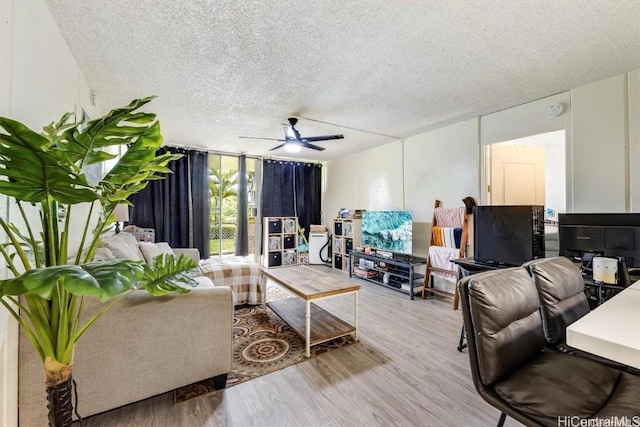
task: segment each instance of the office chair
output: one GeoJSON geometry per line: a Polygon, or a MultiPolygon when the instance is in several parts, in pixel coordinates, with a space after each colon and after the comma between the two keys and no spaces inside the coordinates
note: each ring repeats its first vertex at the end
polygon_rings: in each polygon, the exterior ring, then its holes
{"type": "Polygon", "coordinates": [[[539,296],[542,321],[545,338],[548,344],[555,347],[561,351],[568,351],[565,341],[566,337],[566,327],[586,314],[590,311],[590,306],[584,291],[584,280],[579,269],[572,261],[565,257],[556,257],[552,258],[543,258],[528,262],[522,265],[527,269],[534,280],[539,296]]]}
{"type": "Polygon", "coordinates": [[[538,259],[524,264],[534,280],[540,299],[540,308],[545,338],[549,346],[555,350],[591,359],[615,368],[639,375],[640,371],[634,368],[571,347],[566,344],[566,327],[588,313],[590,309],[589,303],[584,292],[584,281],[578,267],[567,257],[559,257],[538,259]]]}
{"type": "Polygon", "coordinates": [[[640,377],[607,366],[595,361],[551,350],[546,348],[537,290],[533,280],[525,268],[515,267],[507,269],[490,271],[469,276],[458,282],[464,322],[467,333],[470,365],[474,386],[484,400],[501,411],[498,426],[502,426],[507,415],[528,426],[557,426],[561,418],[569,421],[569,416],[584,419],[613,416],[637,416],[640,410],[637,406],[637,397],[640,392],[640,377]]]}

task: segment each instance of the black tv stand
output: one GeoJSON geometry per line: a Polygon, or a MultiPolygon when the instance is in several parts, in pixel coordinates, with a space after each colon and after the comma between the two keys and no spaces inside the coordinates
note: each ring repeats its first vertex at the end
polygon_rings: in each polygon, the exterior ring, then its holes
{"type": "Polygon", "coordinates": [[[349,276],[365,280],[387,288],[407,294],[414,300],[414,296],[423,290],[423,285],[424,274],[416,273],[415,267],[426,264],[426,259],[412,256],[400,255],[390,258],[369,254],[363,252],[351,251],[349,258],[349,276]],[[369,261],[370,266],[365,269],[359,269],[360,259],[369,261]]]}

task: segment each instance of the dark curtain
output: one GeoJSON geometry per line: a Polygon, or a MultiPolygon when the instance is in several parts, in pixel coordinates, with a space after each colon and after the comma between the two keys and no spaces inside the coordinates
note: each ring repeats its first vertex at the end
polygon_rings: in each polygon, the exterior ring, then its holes
{"type": "Polygon", "coordinates": [[[133,206],[130,210],[130,219],[129,223],[141,227],[147,227],[155,229],[156,241],[167,241],[172,247],[179,248],[195,247],[199,249],[202,258],[209,258],[209,223],[210,209],[208,179],[209,181],[208,153],[171,147],[163,147],[158,150],[159,155],[167,152],[183,154],[183,157],[170,163],[168,167],[173,172],[161,180],[151,181],[144,190],[132,196],[130,200],[133,206]]]}
{"type": "Polygon", "coordinates": [[[245,154],[238,157],[238,177],[237,206],[236,236],[235,249],[235,255],[247,256],[249,252],[248,237],[248,231],[247,227],[248,223],[248,206],[247,183],[246,160],[245,154]]]}
{"type": "Polygon", "coordinates": [[[192,231],[193,239],[191,247],[198,248],[203,259],[210,258],[210,191],[209,187],[210,171],[208,161],[208,152],[192,150],[189,153],[191,167],[192,219],[192,231]]]}
{"type": "Polygon", "coordinates": [[[263,174],[261,200],[261,213],[263,217],[286,216],[297,216],[299,224],[305,231],[305,236],[308,240],[309,224],[321,224],[321,186],[322,172],[320,164],[268,160],[264,160],[262,168],[263,174]]]}

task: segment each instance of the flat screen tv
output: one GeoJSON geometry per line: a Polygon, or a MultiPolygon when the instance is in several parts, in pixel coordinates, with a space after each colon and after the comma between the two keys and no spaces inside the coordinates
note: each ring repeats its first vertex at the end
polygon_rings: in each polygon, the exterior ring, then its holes
{"type": "Polygon", "coordinates": [[[572,213],[570,214],[559,214],[558,220],[559,255],[568,257],[578,261],[582,260],[583,254],[588,254],[609,257],[624,257],[627,267],[640,267],[640,214],[636,213],[572,213]]]}
{"type": "Polygon", "coordinates": [[[362,245],[369,246],[374,249],[403,254],[412,254],[412,211],[370,211],[368,210],[363,212],[362,221],[362,245]]]}

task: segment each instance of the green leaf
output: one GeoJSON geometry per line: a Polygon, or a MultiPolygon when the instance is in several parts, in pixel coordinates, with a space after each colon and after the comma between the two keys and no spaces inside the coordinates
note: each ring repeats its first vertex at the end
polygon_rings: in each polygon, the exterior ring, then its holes
{"type": "Polygon", "coordinates": [[[24,286],[23,281],[19,278],[11,278],[4,280],[0,280],[0,298],[5,296],[16,295],[22,295],[28,292],[28,289],[24,286]]]}
{"type": "Polygon", "coordinates": [[[21,295],[29,292],[45,299],[50,300],[57,291],[58,284],[71,295],[92,296],[98,297],[104,302],[115,296],[136,288],[138,277],[142,275],[143,269],[139,262],[122,260],[108,260],[106,261],[98,261],[82,265],[62,265],[30,270],[19,277],[0,281],[0,290],[3,295],[21,295]]]}
{"type": "Polygon", "coordinates": [[[156,119],[155,114],[133,112],[149,102],[153,96],[133,101],[127,106],[110,111],[107,115],[84,124],[79,123],[69,128],[64,126],[63,120],[45,130],[51,139],[56,142],[56,146],[67,154],[72,162],[80,167],[98,162],[105,148],[118,145],[130,144],[142,135],[146,128],[154,123],[156,119]],[[134,121],[136,125],[131,126],[134,121]]]}
{"type": "Polygon", "coordinates": [[[163,254],[154,258],[154,267],[144,265],[144,275],[141,279],[138,288],[143,288],[152,295],[165,295],[172,292],[183,293],[189,292],[188,287],[195,287],[198,283],[188,274],[198,267],[193,259],[182,254],[177,259],[173,255],[163,254]]]}
{"type": "Polygon", "coordinates": [[[65,204],[74,204],[96,200],[99,195],[91,189],[83,174],[77,173],[73,163],[69,161],[65,153],[58,150],[49,150],[49,140],[18,122],[4,117],[0,117],[0,127],[7,133],[0,133],[0,176],[6,177],[6,180],[0,180],[0,193],[13,197],[18,200],[34,203],[44,202],[50,198],[65,204]]]}
{"type": "Polygon", "coordinates": [[[92,259],[101,237],[112,222],[111,213],[115,205],[123,203],[132,195],[145,188],[149,181],[160,179],[171,170],[166,166],[181,155],[168,154],[156,155],[163,141],[156,115],[137,111],[154,97],[135,100],[126,107],[113,110],[103,117],[84,123],[69,122],[73,114],[67,112],[59,121],[46,126],[40,135],[17,121],[0,117],[0,193],[31,204],[39,211],[39,215],[25,215],[19,202],[22,218],[28,223],[27,232],[6,223],[0,219],[0,227],[8,237],[8,242],[0,243],[0,255],[15,278],[0,281],[0,297],[7,296],[1,302],[10,309],[7,300],[19,304],[21,294],[27,304],[18,312],[12,312],[26,331],[27,335],[42,357],[48,356],[71,362],[74,343],[98,318],[131,290],[144,286],[153,295],[163,295],[170,292],[184,293],[197,283],[187,274],[196,264],[189,259],[160,258],[153,269],[136,262],[113,260],[87,263],[82,265],[53,265],[67,261],[68,237],[74,229],[82,233],[79,254],[86,253],[85,259],[92,259]],[[99,164],[114,158],[112,147],[121,147],[125,152],[97,185],[90,184],[82,172],[87,165],[99,164]],[[85,296],[93,296],[109,302],[85,324],[80,327],[83,305],[79,301],[85,296]],[[90,214],[78,224],[69,224],[72,205],[91,201],[91,210],[99,201],[102,211],[97,217],[90,214]],[[48,264],[53,266],[31,269],[21,275],[16,265],[17,260],[27,269],[48,264]],[[38,263],[32,260],[35,253],[38,263]]]}

